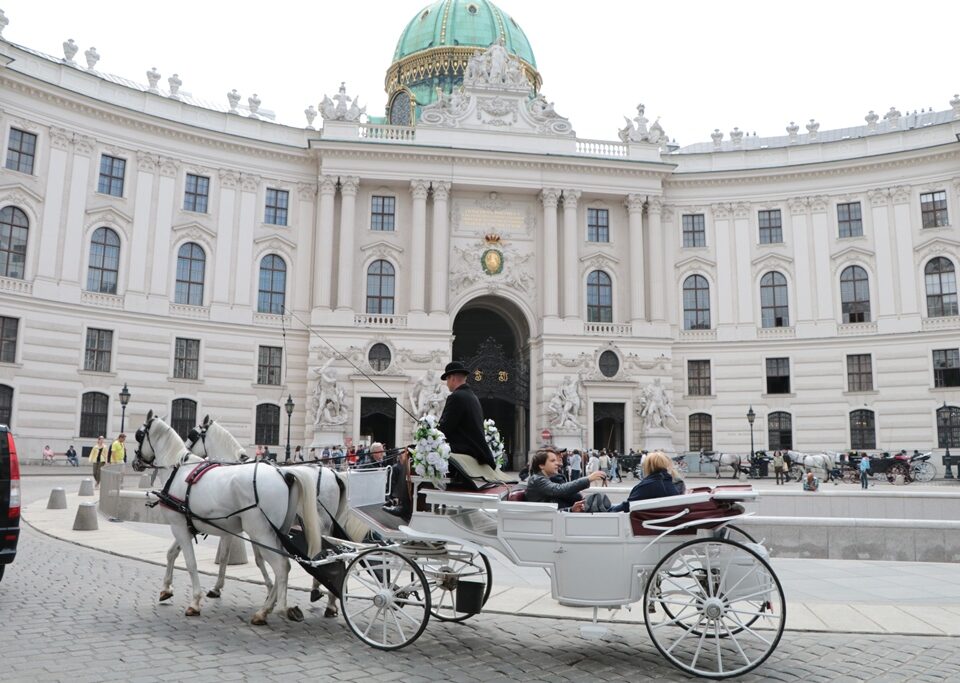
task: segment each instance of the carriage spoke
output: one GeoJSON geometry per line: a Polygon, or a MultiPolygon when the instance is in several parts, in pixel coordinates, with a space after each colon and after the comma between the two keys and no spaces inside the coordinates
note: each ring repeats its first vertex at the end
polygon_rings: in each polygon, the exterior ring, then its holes
{"type": "Polygon", "coordinates": [[[344,594],[344,598],[355,600],[369,601],[373,601],[375,596],[367,595],[363,595],[348,593],[349,594],[344,594]]]}
{"type": "Polygon", "coordinates": [[[719,622],[715,621],[714,626],[715,636],[716,634],[715,640],[717,655],[718,673],[722,674],[723,672],[722,651],[721,644],[720,627],[719,622]]]}
{"type": "Polygon", "coordinates": [[[371,619],[367,627],[362,634],[365,639],[367,637],[372,627],[375,625],[376,621],[380,616],[383,611],[384,607],[379,607],[375,615],[371,619]]]}
{"type": "Polygon", "coordinates": [[[764,638],[755,631],[750,628],[742,622],[735,616],[730,616],[737,624],[740,627],[745,631],[749,633],[756,638],[764,643],[769,646],[771,644],[770,641],[764,638]]]}
{"type": "Polygon", "coordinates": [[[733,613],[746,616],[753,617],[759,617],[768,616],[772,617],[776,616],[772,612],[768,611],[749,612],[747,611],[729,608],[725,611],[728,613],[733,613]]]}
{"type": "Polygon", "coordinates": [[[351,613],[353,618],[356,618],[366,613],[372,608],[376,606],[371,600],[371,603],[358,612],[354,613],[351,613]]]}
{"type": "Polygon", "coordinates": [[[696,623],[687,628],[684,629],[684,633],[666,650],[666,653],[669,654],[695,629],[704,621],[703,617],[701,616],[696,623]]]}
{"type": "Polygon", "coordinates": [[[403,609],[396,609],[396,611],[405,618],[409,620],[414,626],[419,626],[420,622],[415,619],[411,616],[403,609]]]}
{"type": "Polygon", "coordinates": [[[701,634],[697,644],[693,659],[691,662],[690,666],[691,670],[696,668],[696,663],[702,651],[705,638],[707,634],[707,630],[705,629],[701,634]]]}
{"type": "Polygon", "coordinates": [[[713,576],[711,571],[710,554],[710,547],[708,546],[704,548],[704,560],[707,577],[707,593],[708,597],[715,597],[713,576]]]}
{"type": "Polygon", "coordinates": [[[406,642],[407,638],[406,635],[401,626],[400,621],[397,617],[397,609],[393,608],[390,612],[394,622],[402,640],[406,642]]]}
{"type": "MultiPolygon", "coordinates": [[[[753,566],[742,576],[738,579],[734,585],[727,588],[726,590],[726,594],[730,594],[734,592],[739,585],[747,578],[761,567],[758,563],[754,562],[753,566]]],[[[746,598],[738,596],[736,600],[740,601],[748,598],[746,598]]]]}
{"type": "Polygon", "coordinates": [[[752,598],[753,599],[761,597],[768,596],[772,590],[772,588],[765,588],[750,594],[743,596],[736,596],[736,599],[729,601],[733,604],[745,602],[749,602],[752,598]]]}

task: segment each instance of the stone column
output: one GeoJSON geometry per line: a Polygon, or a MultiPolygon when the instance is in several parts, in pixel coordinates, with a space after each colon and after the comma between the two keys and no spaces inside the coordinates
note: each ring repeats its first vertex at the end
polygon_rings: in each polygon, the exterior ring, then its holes
{"type": "Polygon", "coordinates": [[[426,241],[426,202],[429,186],[427,181],[415,179],[410,184],[413,199],[411,223],[410,293],[410,312],[421,312],[425,311],[426,241]]]}
{"type": "Polygon", "coordinates": [[[435,180],[432,184],[433,200],[433,250],[436,256],[432,271],[431,312],[436,313],[443,313],[447,311],[448,303],[449,255],[449,231],[448,200],[451,183],[435,180]]]}
{"type": "Polygon", "coordinates": [[[557,212],[559,190],[552,188],[544,188],[539,195],[543,206],[543,299],[542,308],[544,317],[554,318],[558,317],[558,286],[559,278],[557,212]]]}
{"type": "Polygon", "coordinates": [[[565,318],[575,318],[580,317],[578,293],[580,288],[580,282],[578,264],[578,232],[577,209],[578,201],[581,195],[581,190],[565,189],[563,193],[563,265],[560,273],[563,283],[563,314],[565,318]]]}
{"type": "Polygon", "coordinates": [[[317,212],[314,249],[314,269],[313,306],[330,310],[332,305],[331,295],[332,285],[333,251],[332,246],[334,242],[334,215],[337,178],[329,176],[320,176],[319,181],[319,208],[317,212]]]}
{"type": "Polygon", "coordinates": [[[340,244],[338,270],[337,310],[347,311],[352,310],[353,279],[353,265],[356,258],[355,249],[355,214],[356,196],[359,185],[359,178],[354,176],[340,177],[341,195],[341,209],[339,233],[340,244]]]}
{"type": "Polygon", "coordinates": [[[665,322],[664,297],[665,287],[670,286],[665,280],[664,245],[661,222],[662,198],[658,196],[650,196],[647,202],[647,208],[650,244],[650,312],[651,320],[655,322],[665,322]]]}
{"type": "Polygon", "coordinates": [[[629,251],[630,286],[631,316],[632,321],[641,322],[645,320],[645,282],[643,226],[642,218],[644,195],[629,194],[624,202],[628,215],[629,251]]]}

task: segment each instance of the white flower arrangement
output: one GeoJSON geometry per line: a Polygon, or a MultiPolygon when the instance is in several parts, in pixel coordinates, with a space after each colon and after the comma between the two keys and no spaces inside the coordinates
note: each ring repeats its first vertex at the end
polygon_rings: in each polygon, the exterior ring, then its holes
{"type": "Polygon", "coordinates": [[[483,422],[485,439],[494,457],[497,470],[502,470],[505,463],[505,448],[500,434],[494,420],[488,419],[483,422]]]}
{"type": "Polygon", "coordinates": [[[438,488],[442,488],[449,471],[449,457],[451,450],[444,435],[437,427],[437,418],[431,415],[426,415],[420,419],[414,436],[416,441],[415,448],[411,457],[411,466],[415,475],[428,479],[438,488]]]}

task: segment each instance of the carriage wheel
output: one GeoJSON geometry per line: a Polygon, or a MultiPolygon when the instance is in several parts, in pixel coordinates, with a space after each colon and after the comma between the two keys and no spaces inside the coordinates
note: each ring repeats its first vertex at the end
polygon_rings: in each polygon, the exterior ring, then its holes
{"type": "Polygon", "coordinates": [[[802,482],[804,475],[804,467],[799,464],[793,464],[789,469],[788,473],[791,479],[800,482],[802,482]]]}
{"type": "Polygon", "coordinates": [[[928,461],[923,461],[912,466],[911,471],[913,479],[919,482],[928,482],[934,479],[936,473],[936,469],[934,465],[928,461]]]}
{"type": "Polygon", "coordinates": [[[843,481],[846,483],[855,483],[859,482],[859,471],[851,468],[846,468],[843,472],[843,481]]]}
{"type": "Polygon", "coordinates": [[[904,464],[896,464],[889,469],[886,474],[886,478],[889,483],[893,484],[897,475],[903,475],[905,484],[909,482],[909,468],[904,464]]]}
{"type": "Polygon", "coordinates": [[[347,566],[342,586],[342,603],[344,619],[357,637],[369,645],[382,650],[396,650],[414,642],[423,632],[429,620],[431,605],[429,588],[426,579],[417,564],[397,551],[386,548],[375,548],[359,554],[347,566]]]}
{"type": "Polygon", "coordinates": [[[657,564],[650,576],[644,592],[647,632],[660,653],[677,668],[697,676],[719,679],[742,675],[762,664],[776,648],[784,631],[786,606],[781,585],[769,564],[760,554],[737,542],[725,539],[696,539],[676,547],[657,564]],[[657,605],[664,607],[664,617],[650,609],[657,605]]]}
{"type": "Polygon", "coordinates": [[[750,534],[741,528],[731,524],[724,526],[724,530],[728,532],[723,538],[729,538],[740,543],[746,542],[751,543],[757,543],[756,539],[750,534]]]}
{"type": "Polygon", "coordinates": [[[481,553],[468,550],[457,544],[445,543],[440,554],[417,554],[415,557],[428,582],[431,598],[431,615],[442,621],[461,622],[473,617],[474,613],[460,612],[456,611],[456,601],[457,589],[461,580],[479,583],[484,585],[482,603],[486,603],[490,595],[492,587],[492,570],[488,558],[481,553]]]}

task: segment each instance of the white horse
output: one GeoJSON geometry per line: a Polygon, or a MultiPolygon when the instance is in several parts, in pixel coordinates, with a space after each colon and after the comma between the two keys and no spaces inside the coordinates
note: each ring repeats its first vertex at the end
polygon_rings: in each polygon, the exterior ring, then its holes
{"type": "MultiPolygon", "coordinates": [[[[366,526],[349,513],[345,491],[344,475],[329,468],[300,464],[281,467],[284,473],[305,470],[312,471],[317,478],[316,501],[321,535],[328,535],[332,533],[335,520],[347,534],[349,540],[357,542],[362,541],[368,530],[366,526]]],[[[193,447],[195,452],[199,450],[212,459],[218,460],[224,457],[235,457],[244,450],[242,446],[227,429],[218,423],[205,418],[201,426],[201,432],[193,447]]],[[[335,592],[328,587],[325,617],[335,617],[338,613],[335,592]]],[[[311,594],[312,602],[320,598],[320,581],[314,576],[311,594]]],[[[268,588],[270,584],[264,571],[268,588]]],[[[254,546],[255,556],[259,550],[254,546]]]]}
{"type": "Polygon", "coordinates": [[[835,454],[822,453],[814,454],[809,454],[788,450],[787,453],[792,463],[801,465],[807,471],[816,469],[824,471],[824,481],[831,481],[831,473],[836,461],[835,454]]]}
{"type": "MultiPolygon", "coordinates": [[[[206,435],[213,422],[207,415],[204,419],[199,428],[191,431],[186,444],[190,451],[204,459],[227,463],[237,463],[246,459],[245,449],[235,439],[229,448],[214,447],[213,451],[208,450],[206,444],[206,435]]],[[[229,558],[235,546],[244,540],[230,535],[221,536],[218,554],[221,558],[217,579],[214,587],[205,594],[209,598],[220,598],[224,586],[229,558]]],[[[159,599],[161,603],[173,597],[172,585],[175,562],[181,551],[180,543],[176,538],[167,553],[167,564],[159,599]]],[[[266,564],[258,546],[253,545],[252,550],[255,563],[262,575],[268,591],[273,589],[273,582],[266,568],[266,564]]],[[[299,609],[294,606],[288,615],[295,620],[299,609]]]]}
{"type": "Polygon", "coordinates": [[[172,500],[165,501],[162,512],[183,552],[192,583],[192,600],[186,611],[187,617],[200,615],[201,590],[195,553],[191,541],[194,534],[190,521],[197,533],[223,535],[246,533],[254,544],[260,544],[275,576],[275,582],[261,608],[252,616],[251,623],[257,625],[266,624],[267,616],[278,603],[285,609],[288,577],[290,565],[286,556],[282,555],[280,533],[284,533],[295,513],[301,515],[308,554],[312,557],[319,553],[321,546],[320,524],[315,505],[309,503],[317,484],[316,473],[306,469],[289,472],[294,485],[288,486],[286,477],[271,465],[255,463],[210,468],[191,488],[185,480],[204,460],[190,453],[174,430],[150,411],[145,422],[137,431],[136,465],[141,468],[147,466],[173,470],[168,476],[165,488],[171,499],[189,502],[190,523],[184,511],[167,506],[172,500]]]}
{"type": "Polygon", "coordinates": [[[716,469],[716,478],[720,479],[720,473],[721,467],[731,467],[733,472],[732,478],[739,478],[743,459],[741,455],[729,453],[705,453],[701,452],[701,462],[707,462],[713,464],[716,469]]]}

